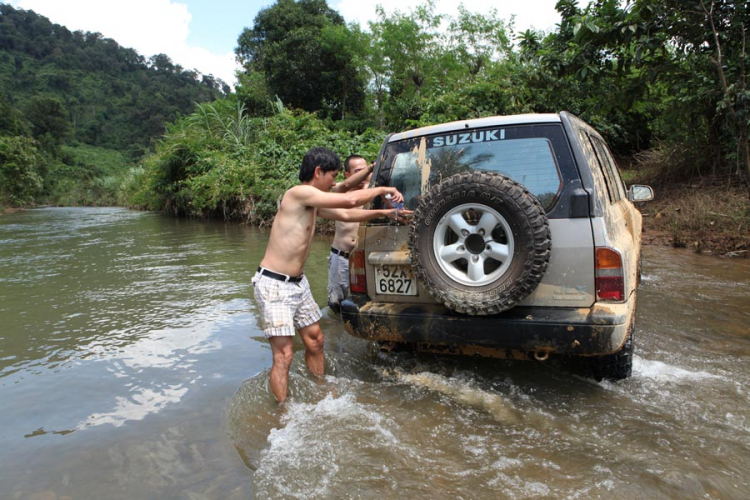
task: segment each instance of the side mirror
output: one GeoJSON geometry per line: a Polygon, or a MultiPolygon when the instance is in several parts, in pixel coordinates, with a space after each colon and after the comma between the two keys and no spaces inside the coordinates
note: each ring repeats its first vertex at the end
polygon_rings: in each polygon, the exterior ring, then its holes
{"type": "Polygon", "coordinates": [[[654,193],[653,189],[649,186],[645,185],[632,185],[628,191],[628,197],[631,202],[641,202],[650,201],[654,199],[654,193]]]}

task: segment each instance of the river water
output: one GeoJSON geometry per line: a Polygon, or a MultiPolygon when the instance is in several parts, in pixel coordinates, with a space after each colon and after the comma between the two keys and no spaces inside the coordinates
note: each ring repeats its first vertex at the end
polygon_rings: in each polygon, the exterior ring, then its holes
{"type": "MultiPolygon", "coordinates": [[[[308,374],[299,348],[292,368],[289,401],[280,409],[267,388],[270,348],[261,333],[249,282],[265,249],[268,232],[223,223],[180,220],[122,209],[37,209],[0,217],[0,499],[238,499],[301,498],[330,499],[675,498],[747,499],[750,489],[750,260],[721,260],[663,247],[644,248],[644,279],[640,288],[633,378],[620,383],[596,382],[557,370],[552,364],[483,360],[403,353],[383,354],[364,341],[349,337],[336,319],[324,310],[328,377],[320,384],[308,374]]],[[[318,303],[325,304],[328,238],[316,239],[306,270],[318,303]]]]}

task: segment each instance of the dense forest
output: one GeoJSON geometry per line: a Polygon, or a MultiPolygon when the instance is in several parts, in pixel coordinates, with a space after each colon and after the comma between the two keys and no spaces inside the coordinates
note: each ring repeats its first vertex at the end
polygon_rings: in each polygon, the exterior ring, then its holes
{"type": "MultiPolygon", "coordinates": [[[[118,185],[119,198],[129,205],[192,216],[217,216],[264,224],[272,218],[278,195],[295,182],[301,154],[312,145],[329,146],[343,156],[357,152],[372,158],[386,133],[452,120],[517,113],[570,111],[598,128],[620,158],[627,180],[652,183],[664,194],[680,192],[680,199],[693,203],[695,216],[689,220],[687,207],[657,206],[676,243],[681,226],[700,232],[718,225],[733,233],[749,234],[748,180],[750,176],[750,92],[747,87],[749,3],[723,0],[598,0],[590,2],[559,0],[556,6],[562,21],[549,33],[533,31],[516,32],[512,19],[500,19],[495,11],[473,13],[460,6],[456,17],[439,15],[432,0],[409,12],[379,10],[367,30],[348,23],[323,0],[279,0],[261,11],[238,36],[235,54],[243,67],[234,92],[219,96],[221,83],[171,65],[165,55],[146,60],[94,34],[59,35],[67,30],[47,23],[48,44],[38,35],[0,37],[1,79],[7,96],[1,105],[19,111],[2,117],[0,130],[12,148],[41,147],[56,133],[33,127],[34,116],[58,117],[57,125],[81,144],[113,148],[132,160],[145,150],[149,138],[160,137],[152,151],[118,185]],[[114,85],[91,60],[89,66],[51,65],[57,58],[86,53],[86,46],[119,56],[118,75],[142,79],[114,85]],[[168,105],[189,104],[172,94],[167,101],[162,85],[190,81],[214,96],[190,97],[198,105],[167,125],[166,133],[158,128],[170,118],[168,105]],[[137,104],[145,97],[163,99],[165,109],[147,120],[138,116],[137,104]],[[106,88],[103,94],[75,91],[91,87],[106,88]],[[48,105],[48,112],[37,113],[40,103],[48,105]]],[[[5,7],[2,15],[45,22],[42,18],[5,7]]],[[[29,28],[16,28],[16,33],[33,33],[29,28]]]]}
{"type": "Polygon", "coordinates": [[[34,201],[69,204],[92,203],[114,203],[117,185],[133,162],[152,150],[153,141],[164,133],[165,124],[193,111],[196,102],[212,101],[227,94],[229,89],[222,81],[173,64],[166,55],[160,54],[147,59],[137,53],[95,33],[68,30],[31,11],[18,10],[0,3],[0,163],[0,192],[6,204],[21,205],[34,201]]]}

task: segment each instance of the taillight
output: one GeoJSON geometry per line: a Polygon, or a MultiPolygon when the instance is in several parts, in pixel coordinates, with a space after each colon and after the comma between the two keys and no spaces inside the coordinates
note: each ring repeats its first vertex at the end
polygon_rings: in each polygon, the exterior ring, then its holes
{"type": "Polygon", "coordinates": [[[598,300],[611,301],[623,301],[625,298],[622,258],[619,252],[610,248],[602,247],[597,247],[595,255],[595,285],[598,300]]]}
{"type": "Polygon", "coordinates": [[[359,249],[353,251],[350,255],[349,261],[350,291],[353,293],[360,293],[365,294],[367,287],[365,269],[365,255],[364,250],[359,249]]]}

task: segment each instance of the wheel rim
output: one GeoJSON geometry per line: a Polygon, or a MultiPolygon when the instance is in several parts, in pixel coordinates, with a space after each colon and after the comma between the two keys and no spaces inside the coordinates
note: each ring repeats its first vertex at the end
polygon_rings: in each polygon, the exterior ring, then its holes
{"type": "Polygon", "coordinates": [[[514,241],[511,229],[505,218],[493,209],[481,204],[462,204],[452,209],[441,218],[437,225],[433,240],[433,250],[439,266],[450,278],[464,285],[478,287],[492,283],[505,273],[511,263],[514,250],[514,241]]]}

